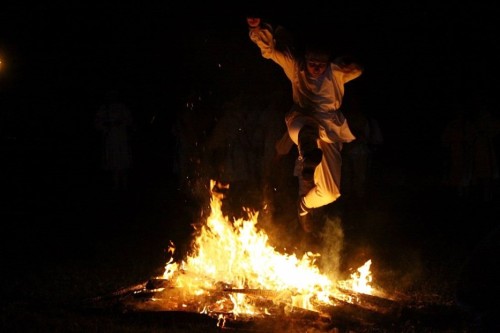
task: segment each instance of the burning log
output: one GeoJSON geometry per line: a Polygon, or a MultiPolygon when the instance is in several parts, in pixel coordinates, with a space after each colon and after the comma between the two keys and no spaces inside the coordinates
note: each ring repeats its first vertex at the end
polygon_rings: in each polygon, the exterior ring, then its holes
{"type": "Polygon", "coordinates": [[[279,317],[287,317],[288,320],[294,319],[296,326],[299,322],[320,324],[321,327],[332,326],[337,327],[353,327],[353,325],[361,325],[366,326],[375,325],[388,325],[392,322],[396,321],[400,316],[402,308],[401,304],[395,301],[388,299],[366,294],[361,294],[346,290],[342,290],[351,301],[351,302],[335,298],[335,305],[327,305],[313,301],[315,307],[319,311],[314,311],[297,307],[290,307],[291,303],[290,299],[293,294],[289,291],[284,291],[280,292],[271,290],[251,289],[234,289],[226,288],[223,292],[234,293],[242,293],[246,295],[271,298],[275,303],[278,299],[284,307],[279,311],[274,311],[273,315],[279,317]],[[288,312],[285,308],[288,307],[288,312]]]}
{"type": "Polygon", "coordinates": [[[142,283],[128,287],[120,289],[116,291],[106,295],[99,296],[84,300],[83,304],[97,304],[105,302],[115,302],[128,296],[134,293],[140,292],[146,289],[148,281],[142,283]]]}
{"type": "Polygon", "coordinates": [[[254,295],[263,297],[276,298],[281,296],[284,294],[289,295],[287,294],[291,294],[291,292],[286,290],[282,292],[274,291],[275,290],[254,289],[238,289],[226,288],[222,291],[228,293],[240,293],[248,295],[254,295]]]}
{"type": "Polygon", "coordinates": [[[349,327],[351,328],[355,326],[372,326],[383,327],[398,320],[398,315],[393,314],[391,315],[371,309],[355,304],[338,300],[337,304],[333,306],[321,305],[316,305],[324,314],[328,314],[334,327],[349,327]]]}
{"type": "MultiPolygon", "coordinates": [[[[336,311],[340,308],[351,309],[350,311],[366,312],[391,316],[397,316],[401,310],[401,304],[392,300],[371,295],[357,293],[346,290],[341,290],[351,302],[338,298],[334,298],[335,305],[328,305],[317,301],[311,300],[319,311],[313,311],[296,306],[292,306],[292,297],[295,294],[289,290],[280,291],[264,289],[238,288],[232,288],[226,284],[219,283],[218,286],[202,297],[198,296],[198,301],[203,298],[207,302],[216,302],[231,294],[243,294],[254,299],[259,299],[262,306],[266,304],[275,309],[277,304],[294,310],[289,310],[296,315],[299,313],[306,314],[318,313],[329,314],[336,311]]],[[[134,299],[139,300],[146,300],[152,298],[164,300],[175,297],[176,294],[182,293],[182,290],[175,291],[175,289],[168,280],[160,279],[153,279],[145,283],[138,286],[143,286],[140,291],[137,287],[129,288],[129,294],[132,294],[134,299]]],[[[123,292],[114,294],[121,294],[123,299],[123,292]]],[[[286,311],[277,311],[282,314],[286,311]]],[[[217,313],[223,313],[223,310],[217,313]]]]}
{"type": "Polygon", "coordinates": [[[400,303],[390,299],[367,294],[357,293],[353,291],[344,289],[340,289],[344,294],[348,296],[352,304],[357,306],[361,308],[391,316],[399,315],[402,307],[400,303]]]}
{"type": "Polygon", "coordinates": [[[471,320],[470,314],[451,305],[427,304],[415,304],[407,300],[401,301],[343,290],[347,299],[334,298],[334,305],[323,303],[311,298],[315,310],[306,309],[292,305],[291,297],[295,295],[289,290],[280,291],[264,289],[235,288],[223,283],[218,283],[214,289],[203,295],[188,295],[180,288],[174,288],[169,280],[154,278],[143,283],[119,290],[113,293],[92,299],[93,305],[100,305],[100,309],[107,309],[111,306],[121,314],[136,321],[141,320],[153,322],[170,327],[170,325],[189,325],[198,320],[208,327],[223,327],[225,331],[266,332],[331,332],[337,330],[362,332],[381,331],[385,329],[406,331],[413,327],[426,327],[457,328],[466,327],[471,320]],[[246,313],[235,313],[231,308],[233,304],[231,297],[238,294],[243,294],[251,299],[253,304],[260,309],[267,309],[254,314],[246,313]]]}
{"type": "Polygon", "coordinates": [[[153,291],[159,291],[165,288],[169,288],[173,287],[171,281],[166,279],[160,278],[155,278],[148,280],[144,287],[148,290],[153,291]]]}

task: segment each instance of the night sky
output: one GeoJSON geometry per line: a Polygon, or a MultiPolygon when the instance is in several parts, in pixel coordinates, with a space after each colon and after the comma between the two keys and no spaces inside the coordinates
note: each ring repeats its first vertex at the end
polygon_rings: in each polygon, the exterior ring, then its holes
{"type": "Polygon", "coordinates": [[[457,104],[471,108],[486,107],[497,111],[498,65],[500,42],[497,37],[498,11],[494,5],[474,2],[453,5],[417,3],[405,4],[396,1],[392,4],[313,4],[280,10],[255,6],[236,8],[218,5],[192,6],[188,4],[170,5],[166,2],[119,4],[56,1],[29,5],[18,2],[3,5],[0,15],[0,54],[4,63],[0,78],[3,137],[45,137],[62,133],[71,136],[85,137],[94,113],[105,92],[114,89],[120,90],[143,124],[150,124],[153,119],[157,122],[158,131],[168,131],[168,114],[180,112],[189,98],[213,98],[222,102],[237,91],[252,93],[251,87],[263,83],[287,84],[280,70],[269,61],[261,59],[258,50],[248,39],[245,18],[247,14],[257,14],[271,22],[285,26],[299,38],[315,34],[331,44],[337,55],[349,54],[359,60],[365,67],[364,75],[345,89],[354,91],[363,99],[364,111],[379,119],[388,142],[434,141],[457,104]]]}

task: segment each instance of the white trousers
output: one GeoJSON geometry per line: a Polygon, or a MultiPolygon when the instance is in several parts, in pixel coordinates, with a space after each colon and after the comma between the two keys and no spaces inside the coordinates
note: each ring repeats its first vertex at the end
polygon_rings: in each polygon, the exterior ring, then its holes
{"type": "Polygon", "coordinates": [[[309,208],[317,208],[333,202],[340,197],[341,171],[342,160],[341,153],[343,142],[334,142],[329,138],[325,138],[325,131],[323,126],[313,117],[292,110],[286,117],[286,123],[289,135],[293,142],[298,146],[298,135],[302,127],[307,124],[313,124],[320,127],[320,134],[318,140],[318,145],[323,152],[323,157],[321,163],[316,167],[314,175],[314,183],[307,182],[303,180],[301,174],[302,163],[302,158],[300,155],[296,162],[295,175],[299,177],[299,196],[303,197],[304,204],[309,208]]]}

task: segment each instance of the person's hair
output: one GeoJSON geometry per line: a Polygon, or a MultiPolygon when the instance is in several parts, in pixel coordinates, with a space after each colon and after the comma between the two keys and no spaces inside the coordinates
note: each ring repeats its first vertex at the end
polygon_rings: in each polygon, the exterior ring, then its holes
{"type": "Polygon", "coordinates": [[[304,52],[304,56],[306,59],[315,58],[326,58],[329,62],[331,59],[331,50],[325,46],[320,44],[316,44],[308,43],[305,47],[304,52]]]}
{"type": "Polygon", "coordinates": [[[310,33],[304,36],[303,50],[302,50],[304,62],[311,59],[329,62],[332,60],[332,51],[325,41],[323,37],[310,33]]]}

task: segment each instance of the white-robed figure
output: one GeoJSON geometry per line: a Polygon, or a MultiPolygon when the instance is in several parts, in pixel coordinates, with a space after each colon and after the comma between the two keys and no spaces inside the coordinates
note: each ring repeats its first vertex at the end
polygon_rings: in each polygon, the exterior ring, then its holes
{"type": "Polygon", "coordinates": [[[356,139],[349,129],[347,121],[340,110],[344,93],[344,84],[358,77],[363,73],[360,66],[354,63],[347,64],[331,61],[329,52],[321,48],[307,47],[303,57],[296,55],[290,45],[281,44],[277,36],[278,30],[274,30],[270,24],[262,22],[261,18],[247,17],[250,40],[258,46],[263,57],[272,60],[280,66],[290,81],[292,87],[293,107],[287,114],[285,119],[290,139],[297,145],[299,153],[296,174],[299,178],[299,199],[298,204],[300,224],[305,232],[312,232],[314,227],[309,213],[314,209],[330,204],[340,197],[341,159],[342,144],[356,139]]]}
{"type": "Polygon", "coordinates": [[[125,103],[119,100],[119,93],[113,90],[107,93],[106,100],[99,108],[94,119],[96,128],[103,134],[102,169],[111,172],[114,190],[128,190],[129,172],[133,165],[133,159],[130,138],[130,134],[135,128],[132,112],[125,103]]]}

